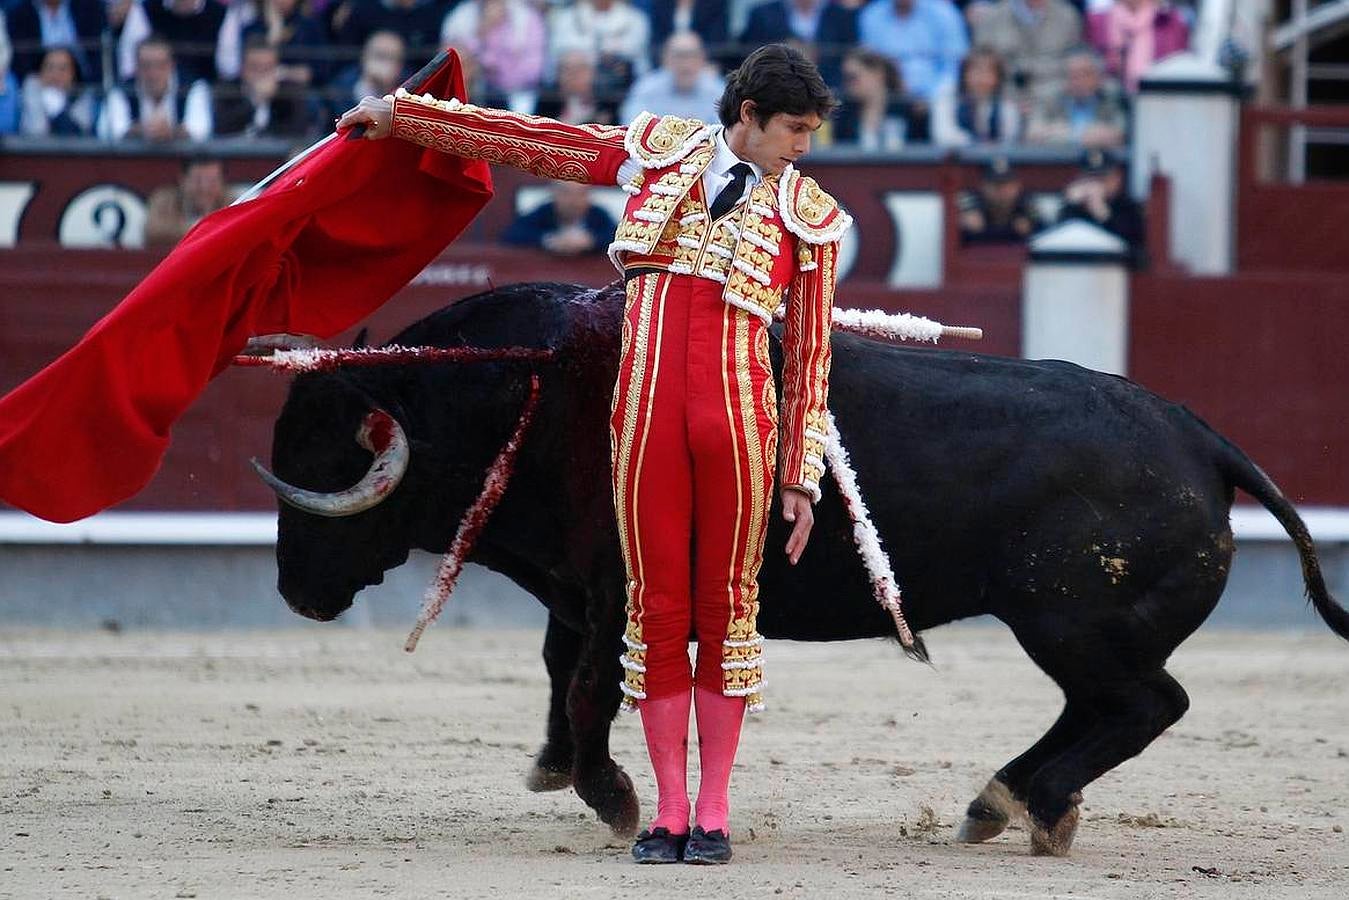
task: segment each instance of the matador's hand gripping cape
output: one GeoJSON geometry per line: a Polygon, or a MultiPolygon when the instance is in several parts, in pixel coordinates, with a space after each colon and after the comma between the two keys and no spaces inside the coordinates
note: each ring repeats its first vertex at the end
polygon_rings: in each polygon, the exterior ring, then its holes
{"type": "MultiPolygon", "coordinates": [[[[46,519],[63,523],[83,518],[135,494],[153,477],[168,446],[171,425],[255,334],[289,332],[333,336],[371,313],[407,283],[468,225],[493,194],[488,165],[429,150],[404,141],[328,141],[254,198],[219,211],[200,222],[167,257],[70,351],[0,400],[0,499],[46,519]]],[[[448,51],[408,81],[408,88],[435,96],[466,98],[457,56],[448,51]]]]}

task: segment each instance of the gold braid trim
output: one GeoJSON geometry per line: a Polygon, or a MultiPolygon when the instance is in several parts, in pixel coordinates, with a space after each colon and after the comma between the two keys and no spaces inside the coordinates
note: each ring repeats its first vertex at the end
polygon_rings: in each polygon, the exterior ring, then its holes
{"type": "Polygon", "coordinates": [[[837,243],[827,243],[813,247],[813,266],[797,275],[792,286],[784,338],[783,397],[787,412],[782,421],[783,485],[805,489],[817,503],[821,495],[819,483],[824,473],[824,436],[827,432],[826,413],[831,354],[830,337],[836,276],[837,243]]]}
{"type": "Polygon", "coordinates": [[[545,178],[590,183],[602,180],[602,169],[610,157],[617,159],[625,130],[619,127],[594,125],[570,126],[552,119],[475,106],[453,99],[438,99],[428,94],[414,95],[400,88],[393,99],[393,135],[445,153],[511,166],[545,178]]]}

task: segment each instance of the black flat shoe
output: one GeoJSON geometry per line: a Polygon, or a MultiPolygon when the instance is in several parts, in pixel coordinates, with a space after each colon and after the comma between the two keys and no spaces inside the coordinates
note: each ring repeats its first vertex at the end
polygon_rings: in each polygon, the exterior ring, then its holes
{"type": "Polygon", "coordinates": [[[720,829],[708,833],[700,826],[695,826],[688,838],[683,854],[683,861],[690,864],[703,865],[716,865],[728,863],[732,856],[732,850],[728,835],[720,829]]]}
{"type": "Polygon", "coordinates": [[[662,826],[651,830],[644,830],[638,835],[631,852],[636,862],[644,864],[662,864],[677,863],[682,860],[685,846],[689,839],[689,834],[675,835],[671,834],[668,828],[662,826]]]}

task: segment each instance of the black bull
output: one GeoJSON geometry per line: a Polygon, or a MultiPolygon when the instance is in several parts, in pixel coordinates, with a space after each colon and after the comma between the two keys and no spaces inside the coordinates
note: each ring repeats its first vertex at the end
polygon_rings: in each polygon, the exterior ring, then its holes
{"type": "MultiPolygon", "coordinates": [[[[1228,516],[1237,486],[1269,508],[1294,538],[1312,604],[1336,634],[1349,639],[1349,615],[1327,592],[1308,531],[1278,489],[1242,452],[1187,411],[1127,381],[1068,364],[904,348],[836,333],[830,404],[904,594],[904,610],[916,631],[984,613],[1000,619],[1066,696],[1063,714],[1036,744],[1004,766],[969,808],[961,837],[979,841],[1000,832],[1011,816],[1028,810],[1037,852],[1065,852],[1073,837],[1081,788],[1139,752],[1185,713],[1189,698],[1164,667],[1171,652],[1210,615],[1224,587],[1233,550],[1228,516]]],[[[624,578],[611,506],[608,416],[618,354],[621,290],[523,283],[467,299],[408,327],[393,343],[408,345],[553,348],[556,360],[533,368],[542,378],[541,404],[509,487],[470,559],[507,576],[546,605],[550,615],[543,656],[553,684],[546,739],[528,783],[538,791],[569,785],[620,833],[635,829],[639,809],[630,780],[609,755],[609,726],[620,702],[620,641],[624,620],[624,578]]],[[[400,486],[373,509],[342,518],[322,518],[281,505],[278,550],[280,592],[296,612],[326,621],[350,606],[356,593],[405,560],[411,547],[442,553],[524,405],[531,367],[514,362],[356,368],[297,377],[276,427],[272,466],[281,480],[316,491],[339,491],[359,481],[371,462],[352,437],[372,406],[396,417],[411,444],[410,462],[400,486]]],[[[761,577],[760,630],[770,638],[822,641],[894,637],[894,624],[873,598],[836,485],[827,475],[809,548],[794,569],[781,552],[788,531],[775,505],[761,577]]]]}

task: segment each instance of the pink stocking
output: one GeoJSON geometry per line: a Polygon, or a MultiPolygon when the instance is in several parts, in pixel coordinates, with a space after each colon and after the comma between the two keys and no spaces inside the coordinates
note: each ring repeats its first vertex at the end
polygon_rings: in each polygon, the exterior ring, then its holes
{"type": "Polygon", "coordinates": [[[719,830],[729,835],[729,783],[745,711],[745,699],[740,697],[728,697],[716,692],[699,687],[694,690],[701,769],[701,779],[696,804],[695,822],[709,832],[719,830]]]}
{"type": "Polygon", "coordinates": [[[690,807],[687,784],[688,735],[691,699],[691,692],[686,689],[674,695],[655,699],[642,700],[638,703],[649,754],[656,778],[658,791],[657,815],[650,828],[665,827],[674,835],[688,833],[690,807]]]}

